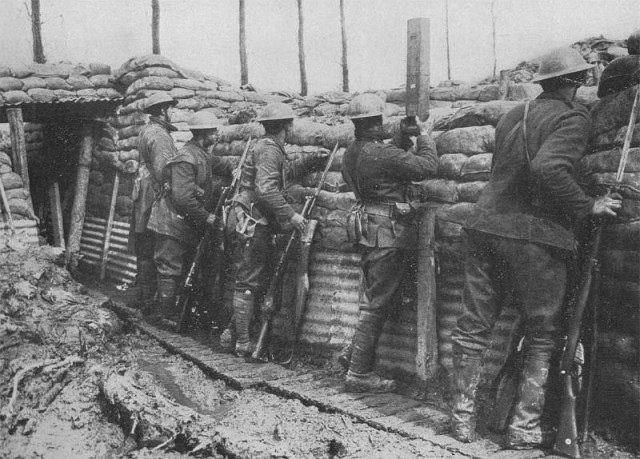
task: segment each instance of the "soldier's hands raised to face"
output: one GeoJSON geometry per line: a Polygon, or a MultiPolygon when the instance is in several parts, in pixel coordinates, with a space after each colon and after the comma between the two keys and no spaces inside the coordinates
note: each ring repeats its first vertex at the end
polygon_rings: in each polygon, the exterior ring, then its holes
{"type": "Polygon", "coordinates": [[[406,117],[401,120],[400,125],[400,129],[403,135],[408,136],[417,136],[421,135],[421,128],[417,123],[415,117],[406,117]]]}
{"type": "Polygon", "coordinates": [[[307,223],[307,220],[298,213],[295,213],[292,218],[291,216],[290,222],[294,228],[300,232],[303,232],[307,223]]]}
{"type": "Polygon", "coordinates": [[[615,194],[601,196],[596,199],[591,210],[591,214],[595,216],[604,216],[606,215],[615,217],[617,212],[621,207],[622,202],[620,194],[614,193],[615,194]]]}

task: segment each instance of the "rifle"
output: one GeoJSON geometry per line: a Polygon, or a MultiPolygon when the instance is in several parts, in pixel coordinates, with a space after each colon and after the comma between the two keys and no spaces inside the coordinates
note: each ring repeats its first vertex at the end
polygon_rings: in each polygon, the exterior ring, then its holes
{"type": "Polygon", "coordinates": [[[234,192],[238,184],[242,169],[248,153],[251,141],[250,136],[246,145],[238,165],[234,171],[232,181],[230,185],[222,188],[221,194],[219,198],[213,213],[215,220],[213,225],[206,225],[205,232],[197,246],[196,252],[187,275],[180,288],[176,300],[176,308],[180,313],[176,327],[176,332],[181,333],[186,332],[190,316],[191,308],[190,304],[194,289],[195,281],[201,270],[204,255],[216,233],[215,229],[221,217],[223,209],[227,202],[232,191],[234,192]]]}
{"type": "MultiPolygon", "coordinates": [[[[267,342],[272,321],[280,305],[276,298],[280,292],[282,282],[284,275],[285,269],[300,235],[299,231],[293,230],[289,238],[284,250],[280,256],[279,260],[265,296],[261,310],[263,315],[261,329],[257,345],[252,355],[252,359],[259,361],[265,361],[262,357],[263,350],[267,342]]],[[[307,197],[303,208],[301,214],[305,219],[309,218],[312,212],[336,153],[337,153],[339,143],[336,144],[330,155],[320,180],[313,195],[307,197]]],[[[306,294],[298,302],[296,309],[300,311],[300,319],[296,321],[296,330],[293,334],[298,335],[297,329],[300,325],[306,300],[306,294]]],[[[308,245],[310,247],[312,236],[311,234],[308,245]]],[[[314,230],[317,222],[312,225],[314,230]]]]}
{"type": "MultiPolygon", "coordinates": [[[[598,293],[595,289],[598,281],[591,283],[595,275],[597,280],[598,262],[597,258],[601,236],[602,228],[599,224],[594,231],[588,256],[584,261],[579,285],[573,303],[575,308],[570,319],[568,331],[561,361],[560,374],[563,392],[558,429],[553,450],[555,452],[576,459],[580,458],[580,452],[577,442],[578,435],[575,411],[576,399],[572,374],[572,368],[581,329],[582,320],[590,294],[593,301],[598,293]]],[[[640,85],[636,93],[630,116],[614,185],[621,183],[626,165],[634,129],[638,113],[638,107],[640,99],[640,85]]],[[[590,405],[587,400],[586,406],[590,405]]]]}

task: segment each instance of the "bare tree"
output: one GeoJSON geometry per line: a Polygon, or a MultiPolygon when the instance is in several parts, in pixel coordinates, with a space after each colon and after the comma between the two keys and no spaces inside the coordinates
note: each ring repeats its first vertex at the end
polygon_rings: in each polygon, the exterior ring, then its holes
{"type": "Polygon", "coordinates": [[[160,25],[160,9],[159,0],[152,0],[152,54],[160,54],[160,37],[159,33],[160,25]]]}
{"type": "Polygon", "coordinates": [[[496,41],[496,23],[495,4],[495,0],[491,0],[491,7],[492,29],[492,37],[493,41],[492,45],[493,57],[493,77],[496,77],[497,71],[497,64],[496,41]]]}
{"type": "Polygon", "coordinates": [[[308,88],[307,87],[307,82],[306,69],[304,49],[304,25],[302,4],[302,0],[297,0],[298,10],[298,15],[299,25],[298,34],[299,56],[300,73],[301,87],[301,95],[306,97],[308,88]]]}
{"type": "Polygon", "coordinates": [[[246,41],[245,18],[245,0],[239,0],[239,50],[240,56],[241,78],[241,85],[245,85],[248,84],[248,69],[247,62],[246,41]]]}
{"type": "Polygon", "coordinates": [[[42,39],[42,31],[41,27],[42,25],[40,17],[40,0],[31,0],[31,13],[27,10],[31,18],[33,42],[33,58],[35,63],[45,63],[46,59],[44,53],[42,39]]]}
{"type": "Polygon", "coordinates": [[[349,75],[347,55],[347,38],[345,22],[344,5],[344,0],[340,0],[340,22],[341,26],[342,46],[342,88],[343,92],[349,92],[349,75]]]}
{"type": "Polygon", "coordinates": [[[449,28],[449,0],[445,0],[445,15],[446,37],[446,42],[447,64],[447,70],[448,80],[451,80],[451,66],[450,51],[449,28]]]}

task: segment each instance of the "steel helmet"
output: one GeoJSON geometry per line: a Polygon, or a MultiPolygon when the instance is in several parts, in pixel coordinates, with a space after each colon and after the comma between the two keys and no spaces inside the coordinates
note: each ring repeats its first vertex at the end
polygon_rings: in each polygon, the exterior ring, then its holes
{"type": "Polygon", "coordinates": [[[607,95],[618,92],[640,83],[640,55],[630,55],[615,59],[606,67],[602,73],[599,84],[597,95],[601,98],[607,95]]]}
{"type": "Polygon", "coordinates": [[[637,30],[630,35],[627,41],[627,50],[630,55],[640,55],[640,30],[637,30]]]}
{"type": "Polygon", "coordinates": [[[266,105],[260,115],[256,120],[257,122],[287,120],[292,120],[296,117],[293,111],[288,105],[278,102],[274,102],[266,105]]]}
{"type": "Polygon", "coordinates": [[[164,92],[158,92],[151,95],[147,100],[144,109],[145,113],[152,107],[162,105],[176,105],[177,101],[173,97],[168,94],[164,92]]]}
{"type": "Polygon", "coordinates": [[[573,48],[567,47],[563,47],[554,50],[544,55],[541,59],[541,63],[538,72],[538,76],[531,81],[536,82],[583,71],[593,68],[593,64],[586,63],[581,54],[573,48]]]}
{"type": "Polygon", "coordinates": [[[377,94],[367,93],[355,96],[349,104],[346,114],[351,120],[356,119],[379,116],[383,116],[385,109],[385,103],[377,94]]]}
{"type": "Polygon", "coordinates": [[[188,126],[189,130],[201,130],[216,129],[222,124],[215,115],[209,111],[201,111],[196,113],[189,119],[188,126]]]}

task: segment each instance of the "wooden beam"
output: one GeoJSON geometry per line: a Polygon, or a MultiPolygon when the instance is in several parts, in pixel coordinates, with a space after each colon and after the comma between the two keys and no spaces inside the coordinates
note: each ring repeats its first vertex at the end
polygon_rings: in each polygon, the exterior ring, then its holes
{"type": "Polygon", "coordinates": [[[65,248],[64,230],[63,219],[63,215],[61,203],[59,183],[55,180],[50,186],[48,191],[49,197],[51,218],[53,230],[54,246],[58,247],[65,248]]]}
{"type": "Polygon", "coordinates": [[[109,213],[106,226],[103,247],[99,276],[100,280],[104,280],[106,275],[106,271],[108,260],[108,255],[110,246],[110,242],[114,219],[120,178],[119,172],[116,171],[114,179],[109,213]]]}
{"type": "Polygon", "coordinates": [[[11,151],[13,168],[16,173],[21,176],[23,182],[23,186],[29,195],[27,200],[33,211],[33,205],[31,195],[30,182],[27,161],[26,141],[24,127],[23,117],[21,108],[9,108],[6,110],[10,131],[11,143],[12,147],[11,151]]]}
{"type": "Polygon", "coordinates": [[[435,227],[436,213],[438,206],[433,204],[424,204],[421,208],[419,227],[419,235],[417,281],[417,337],[416,372],[421,382],[425,383],[435,375],[438,368],[438,347],[436,303],[436,279],[435,256],[435,227]]]}
{"type": "Polygon", "coordinates": [[[67,243],[66,260],[67,268],[74,274],[77,270],[80,248],[80,242],[86,210],[86,202],[93,149],[93,145],[92,128],[90,124],[83,125],[83,131],[77,169],[75,193],[71,216],[70,228],[67,243]]]}
{"type": "Polygon", "coordinates": [[[414,18],[408,20],[407,27],[407,62],[406,85],[406,116],[415,116],[422,121],[427,120],[429,109],[430,56],[430,21],[426,18],[414,18]]]}

